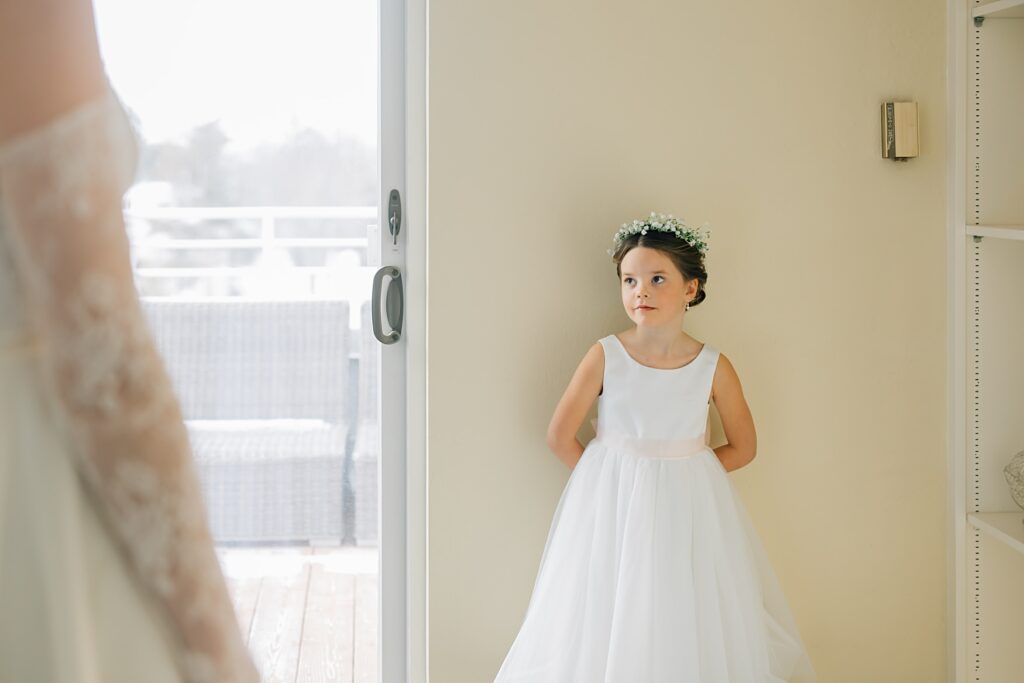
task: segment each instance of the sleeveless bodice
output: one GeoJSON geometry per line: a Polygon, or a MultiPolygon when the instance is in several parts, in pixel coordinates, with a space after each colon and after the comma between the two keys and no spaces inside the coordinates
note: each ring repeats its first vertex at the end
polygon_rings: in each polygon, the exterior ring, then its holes
{"type": "Polygon", "coordinates": [[[717,350],[706,343],[694,359],[682,367],[670,369],[653,368],[642,364],[632,358],[615,335],[609,335],[599,340],[603,347],[605,359],[604,365],[603,388],[598,400],[598,432],[612,433],[638,439],[669,440],[703,439],[706,443],[711,388],[719,354],[717,350]]]}

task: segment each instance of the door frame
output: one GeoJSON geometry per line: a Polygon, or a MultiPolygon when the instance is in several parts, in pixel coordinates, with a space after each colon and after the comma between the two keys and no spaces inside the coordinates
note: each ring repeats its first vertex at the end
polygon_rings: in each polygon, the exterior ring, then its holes
{"type": "Polygon", "coordinates": [[[402,273],[405,309],[401,340],[381,347],[380,388],[381,431],[379,467],[380,497],[379,504],[378,680],[387,683],[428,683],[427,555],[426,329],[427,177],[427,0],[378,0],[379,204],[379,266],[396,266],[402,273]],[[400,190],[403,212],[397,247],[391,242],[387,229],[387,201],[391,188],[400,190]]]}

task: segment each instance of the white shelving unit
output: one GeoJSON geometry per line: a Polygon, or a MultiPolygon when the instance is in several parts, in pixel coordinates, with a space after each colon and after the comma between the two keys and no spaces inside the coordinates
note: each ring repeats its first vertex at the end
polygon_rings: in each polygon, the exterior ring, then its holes
{"type": "Polygon", "coordinates": [[[1024,446],[1024,0],[949,0],[949,227],[949,409],[949,673],[950,683],[1017,683],[1024,680],[1024,512],[1013,502],[1002,469],[1024,446]]]}
{"type": "Polygon", "coordinates": [[[1024,3],[1019,0],[1000,0],[993,2],[976,2],[972,3],[972,17],[1019,18],[1024,16],[1024,3]]]}
{"type": "Polygon", "coordinates": [[[1013,512],[990,512],[988,513],[968,513],[968,520],[972,526],[988,534],[995,540],[1005,544],[1019,553],[1024,554],[1024,514],[1013,512]]]}

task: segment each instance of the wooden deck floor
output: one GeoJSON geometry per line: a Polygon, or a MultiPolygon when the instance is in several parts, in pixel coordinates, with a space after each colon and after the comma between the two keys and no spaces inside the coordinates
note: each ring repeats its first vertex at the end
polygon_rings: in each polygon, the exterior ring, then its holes
{"type": "Polygon", "coordinates": [[[337,682],[348,683],[377,683],[378,576],[377,548],[332,548],[220,548],[218,552],[232,595],[240,625],[261,674],[263,683],[337,682]]]}

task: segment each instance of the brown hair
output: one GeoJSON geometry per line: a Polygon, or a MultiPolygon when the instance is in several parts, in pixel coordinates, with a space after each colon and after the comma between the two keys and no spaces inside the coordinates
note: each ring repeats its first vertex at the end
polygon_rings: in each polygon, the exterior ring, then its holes
{"type": "Polygon", "coordinates": [[[617,276],[621,279],[621,262],[627,253],[637,247],[644,247],[658,250],[668,256],[687,282],[695,278],[698,280],[698,292],[689,304],[691,308],[701,303],[706,297],[705,287],[707,280],[707,274],[703,261],[703,256],[697,248],[672,233],[649,229],[646,234],[631,234],[616,246],[612,254],[612,259],[616,266],[617,276]]]}

